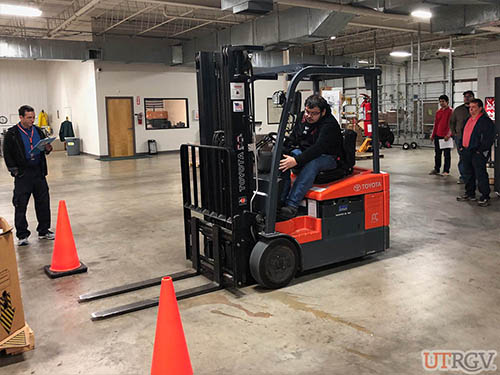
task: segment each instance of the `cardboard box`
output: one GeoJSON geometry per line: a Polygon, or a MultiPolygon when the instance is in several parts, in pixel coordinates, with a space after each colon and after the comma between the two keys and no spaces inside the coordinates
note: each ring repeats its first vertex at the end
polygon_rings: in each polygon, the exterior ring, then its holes
{"type": "Polygon", "coordinates": [[[16,256],[14,245],[13,233],[12,228],[5,219],[0,217],[0,226],[1,230],[0,237],[0,342],[25,326],[24,314],[18,272],[16,256]]]}

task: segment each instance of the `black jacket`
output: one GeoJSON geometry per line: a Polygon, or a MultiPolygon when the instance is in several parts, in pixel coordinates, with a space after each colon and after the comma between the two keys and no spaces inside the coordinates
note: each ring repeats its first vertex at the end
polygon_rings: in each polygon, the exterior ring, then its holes
{"type": "Polygon", "coordinates": [[[65,141],[65,138],[70,137],[75,137],[73,129],[72,124],[73,123],[68,120],[65,120],[65,121],[61,123],[61,125],[59,133],[60,140],[63,142],[65,141]]]}
{"type": "Polygon", "coordinates": [[[303,152],[295,158],[299,167],[303,167],[307,163],[323,154],[328,154],[339,158],[342,154],[342,138],[340,126],[336,119],[331,113],[329,107],[324,117],[314,124],[309,124],[305,121],[303,112],[299,115],[298,119],[285,145],[290,149],[295,147],[300,149],[303,152]]]}
{"type": "MultiPolygon", "coordinates": [[[[25,150],[21,134],[17,125],[9,128],[4,138],[3,147],[3,153],[6,166],[13,177],[17,175],[22,176],[28,165],[25,155],[25,150]]],[[[45,154],[43,152],[39,154],[41,158],[40,165],[43,177],[47,175],[47,164],[45,154]]],[[[33,125],[34,129],[39,133],[40,139],[46,138],[46,136],[38,126],[33,125]]]]}
{"type": "MultiPolygon", "coordinates": [[[[487,114],[483,113],[478,120],[472,132],[468,148],[467,149],[471,151],[480,152],[489,152],[494,141],[496,132],[496,127],[492,120],[488,116],[487,114]]],[[[459,148],[463,148],[462,142],[463,140],[463,133],[465,128],[465,124],[462,130],[462,137],[459,144],[459,148]]],[[[467,119],[465,123],[469,120],[467,119]]]]}

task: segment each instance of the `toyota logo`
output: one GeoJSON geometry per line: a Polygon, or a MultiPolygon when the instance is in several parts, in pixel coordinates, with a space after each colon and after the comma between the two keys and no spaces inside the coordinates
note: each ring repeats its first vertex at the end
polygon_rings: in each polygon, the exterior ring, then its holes
{"type": "Polygon", "coordinates": [[[357,185],[354,185],[353,189],[355,192],[359,192],[361,189],[361,185],[359,184],[355,184],[357,185]]]}

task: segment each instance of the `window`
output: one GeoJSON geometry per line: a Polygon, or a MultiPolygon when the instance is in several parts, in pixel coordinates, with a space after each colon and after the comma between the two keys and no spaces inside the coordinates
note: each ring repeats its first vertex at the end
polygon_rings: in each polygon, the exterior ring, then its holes
{"type": "Polygon", "coordinates": [[[172,129],[183,128],[189,128],[188,109],[188,98],[174,98],[170,99],[164,98],[145,98],[144,102],[146,118],[146,130],[172,129]]]}

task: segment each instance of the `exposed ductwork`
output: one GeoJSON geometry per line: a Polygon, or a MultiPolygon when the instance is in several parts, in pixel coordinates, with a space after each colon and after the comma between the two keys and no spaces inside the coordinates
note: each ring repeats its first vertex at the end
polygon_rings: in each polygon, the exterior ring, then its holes
{"type": "Polygon", "coordinates": [[[183,44],[183,58],[185,63],[194,62],[195,51],[218,51],[224,45],[262,45],[268,50],[283,50],[294,44],[324,40],[340,32],[354,16],[350,14],[346,14],[335,12],[326,12],[322,10],[298,8],[291,8],[281,12],[275,12],[246,23],[240,24],[227,29],[192,40],[183,44]]]}
{"type": "Polygon", "coordinates": [[[431,25],[432,32],[440,32],[448,34],[467,34],[471,33],[477,28],[491,24],[500,21],[500,5],[484,5],[480,6],[468,5],[451,5],[449,6],[436,8],[434,17],[432,18],[431,25]]]}
{"type": "Polygon", "coordinates": [[[273,0],[221,0],[221,10],[227,10],[232,9],[233,13],[238,14],[243,14],[260,15],[268,13],[273,10],[273,0]]]}

